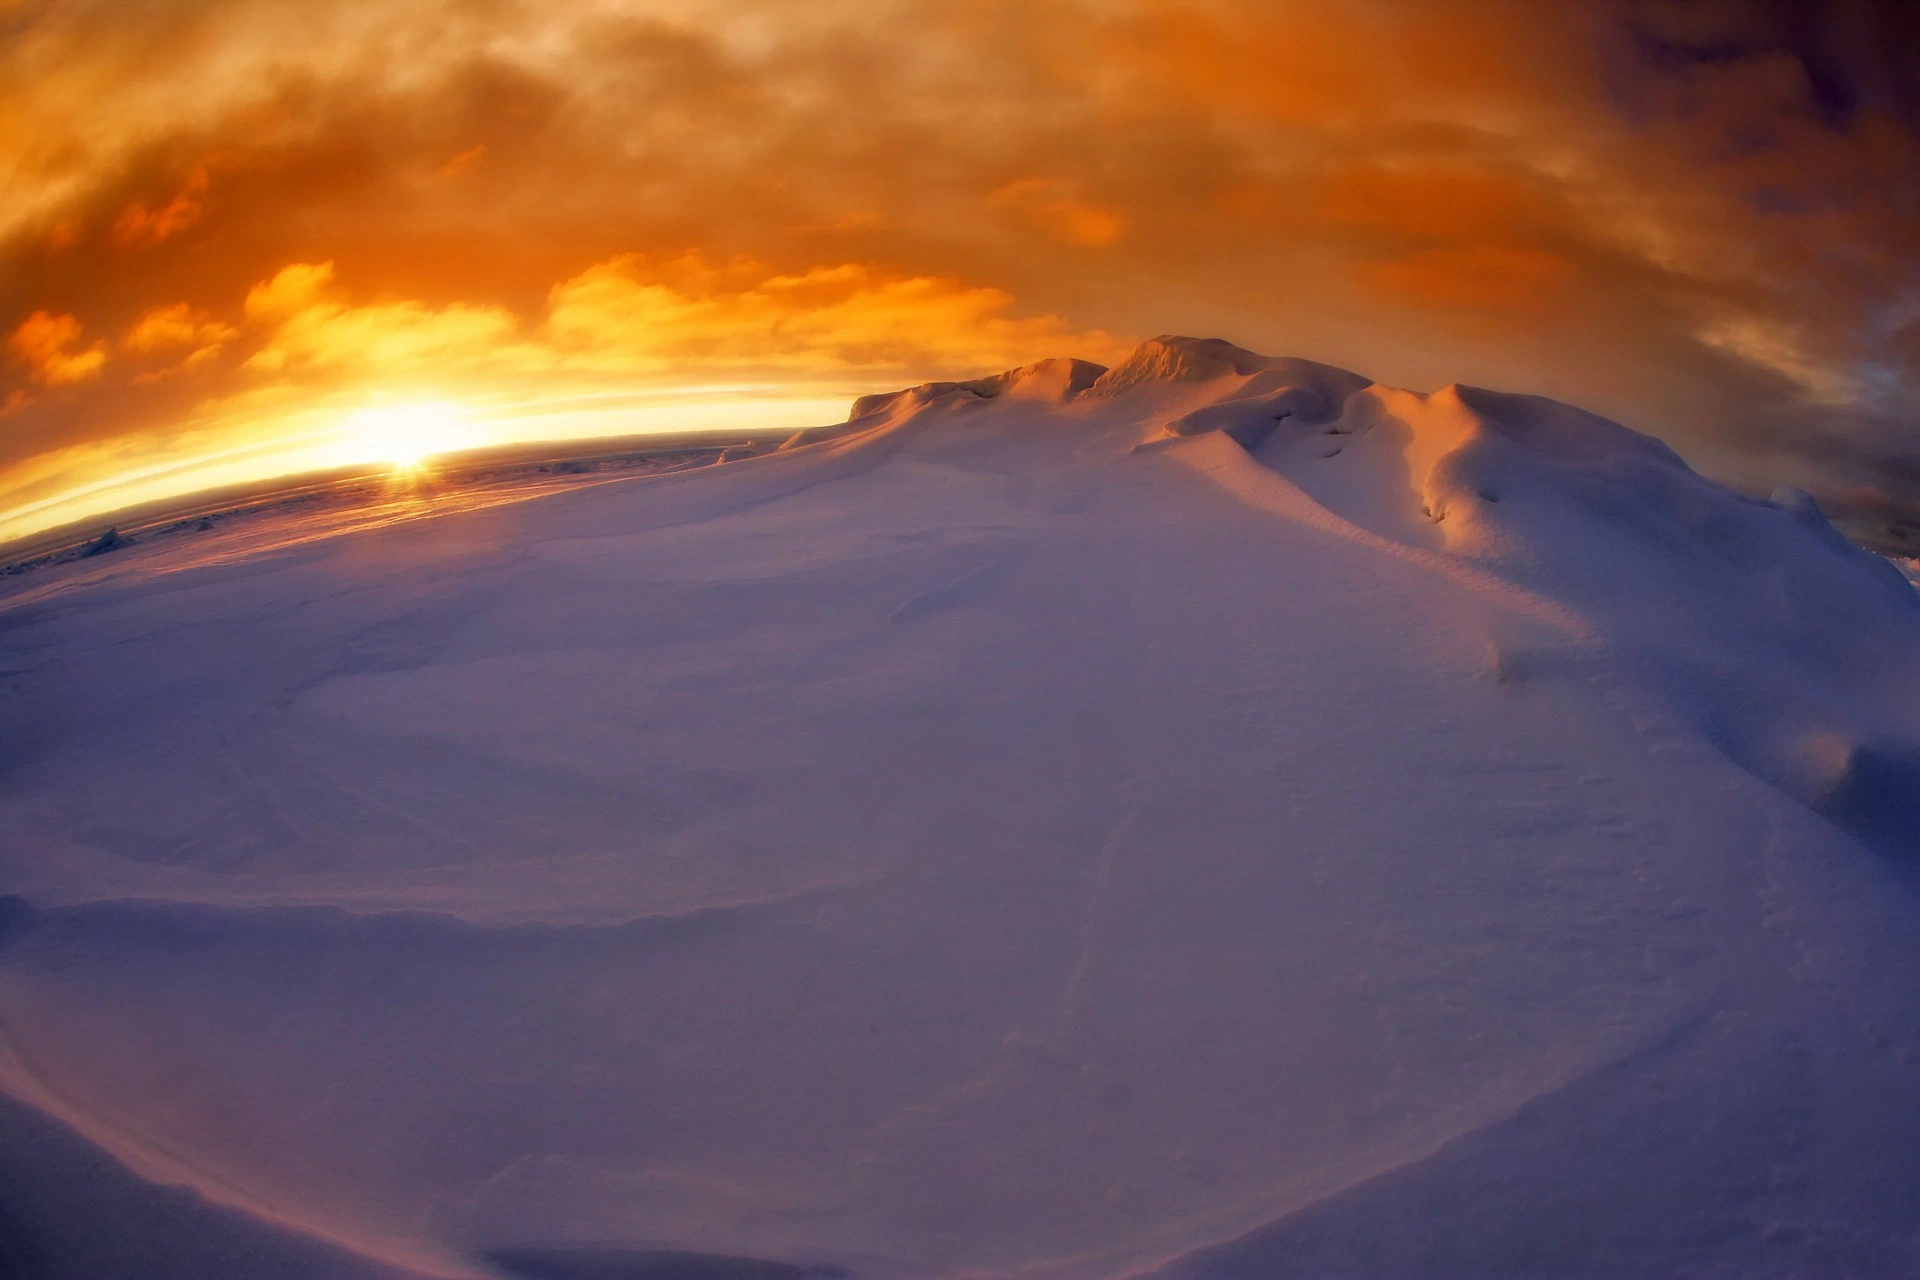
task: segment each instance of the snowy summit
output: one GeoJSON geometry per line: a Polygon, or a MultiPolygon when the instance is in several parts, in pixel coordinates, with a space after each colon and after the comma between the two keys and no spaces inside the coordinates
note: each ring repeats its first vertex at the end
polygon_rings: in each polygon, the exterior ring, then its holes
{"type": "Polygon", "coordinates": [[[0,1270],[48,1276],[677,1278],[1730,1276],[1920,1275],[1920,596],[1895,568],[1840,538],[1803,493],[1758,502],[1703,479],[1653,439],[1561,403],[1456,385],[1425,395],[1211,340],[1158,338],[1110,370],[1070,359],[859,400],[850,421],[701,467],[230,557],[178,549],[101,557],[0,598],[9,732],[0,752],[0,1270]]]}

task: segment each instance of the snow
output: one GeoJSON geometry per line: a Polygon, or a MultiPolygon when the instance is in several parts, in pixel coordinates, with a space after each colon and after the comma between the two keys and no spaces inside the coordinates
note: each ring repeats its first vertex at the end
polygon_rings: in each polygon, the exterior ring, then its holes
{"type": "Polygon", "coordinates": [[[707,466],[372,527],[288,524],[248,555],[158,544],[37,575],[0,604],[0,890],[0,1143],[0,1263],[41,1275],[851,1277],[1896,1275],[1920,1269],[1920,597],[1896,569],[1840,539],[1803,494],[1755,502],[1703,480],[1654,440],[1554,402],[1455,386],[1426,396],[1212,341],[1163,338],[1110,371],[1068,360],[860,401],[852,419],[707,466]]]}

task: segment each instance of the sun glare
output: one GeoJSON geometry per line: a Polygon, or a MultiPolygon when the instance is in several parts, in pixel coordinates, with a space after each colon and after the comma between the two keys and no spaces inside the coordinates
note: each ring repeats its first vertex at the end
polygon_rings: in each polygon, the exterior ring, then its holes
{"type": "Polygon", "coordinates": [[[419,402],[373,406],[356,412],[343,423],[348,461],[383,463],[398,471],[420,471],[437,455],[460,448],[466,441],[465,418],[459,406],[448,402],[419,402]]]}

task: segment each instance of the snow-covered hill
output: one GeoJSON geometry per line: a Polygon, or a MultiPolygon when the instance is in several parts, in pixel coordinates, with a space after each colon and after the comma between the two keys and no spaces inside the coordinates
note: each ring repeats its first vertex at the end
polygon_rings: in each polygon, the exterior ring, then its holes
{"type": "Polygon", "coordinates": [[[0,599],[0,1033],[0,1274],[66,1276],[1033,1277],[1888,1275],[1920,1272],[1920,597],[1896,569],[1836,536],[1803,494],[1759,503],[1714,486],[1653,440],[1558,403],[1458,386],[1419,396],[1325,366],[1166,337],[1109,371],[1071,360],[859,401],[852,421],[702,469],[226,557],[172,550],[0,599]]]}

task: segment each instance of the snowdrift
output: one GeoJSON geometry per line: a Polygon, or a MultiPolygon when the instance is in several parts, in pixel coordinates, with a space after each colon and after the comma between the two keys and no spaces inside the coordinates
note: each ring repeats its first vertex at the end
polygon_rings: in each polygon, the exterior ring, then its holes
{"type": "Polygon", "coordinates": [[[1559,403],[1459,386],[1423,395],[1213,341],[1158,338],[1112,369],[1069,360],[860,400],[850,420],[702,468],[223,558],[183,549],[42,576],[0,605],[0,1274],[646,1278],[1855,1275],[1920,1274],[1920,597],[1900,573],[1838,537],[1801,493],[1756,502],[1704,480],[1658,442],[1559,403]]]}

